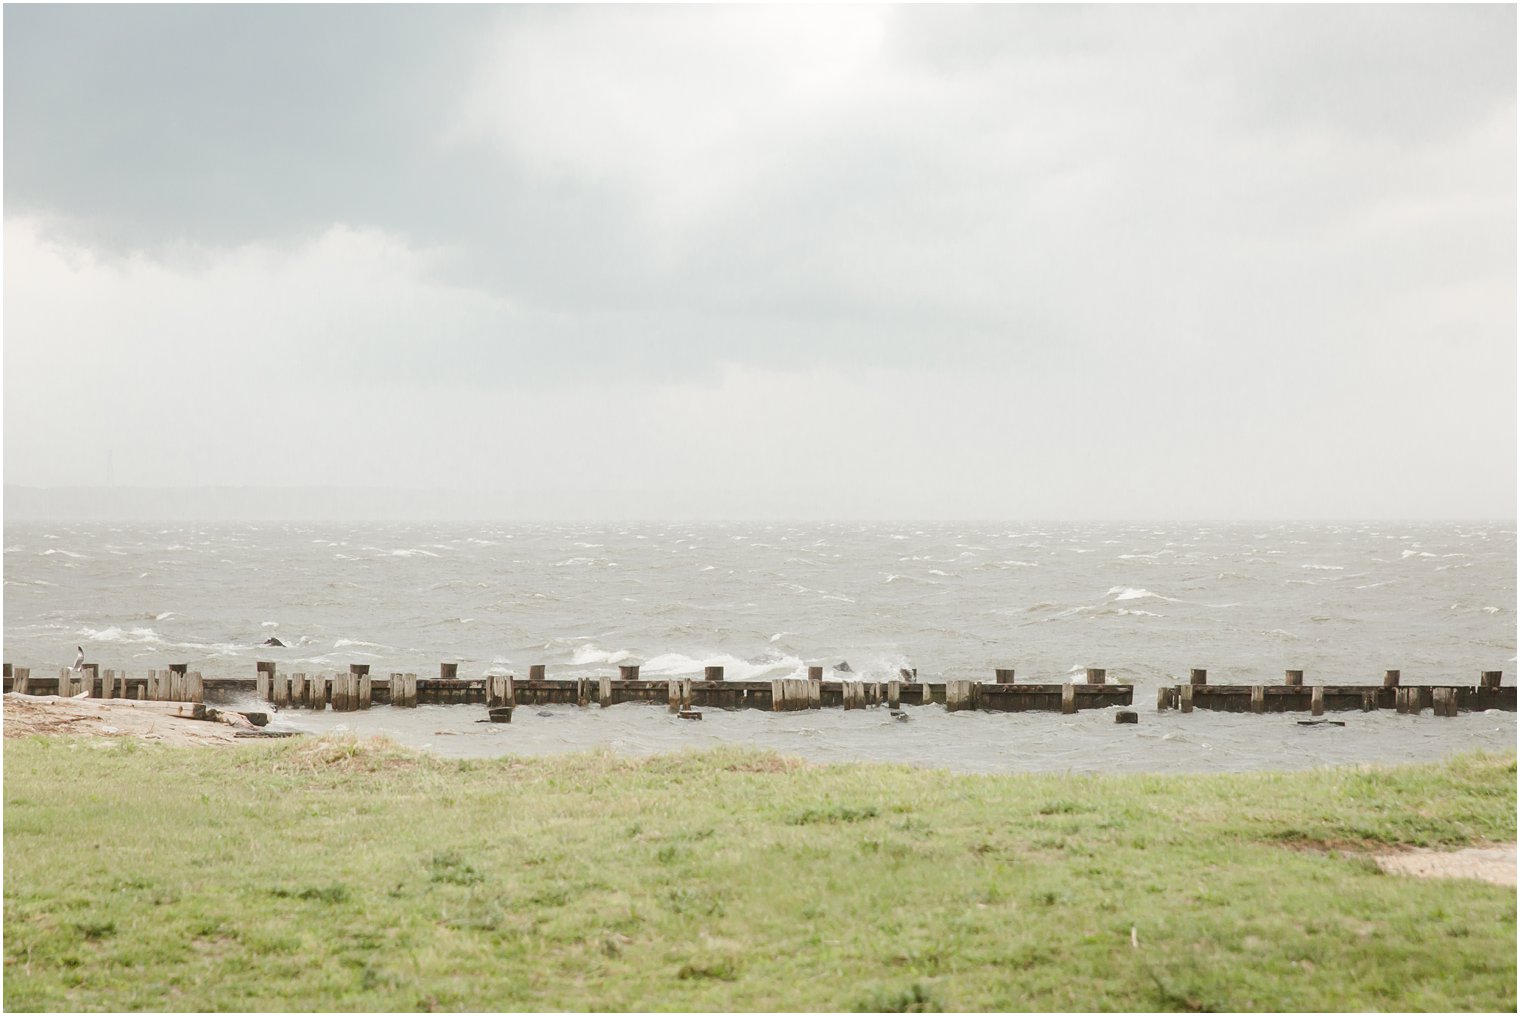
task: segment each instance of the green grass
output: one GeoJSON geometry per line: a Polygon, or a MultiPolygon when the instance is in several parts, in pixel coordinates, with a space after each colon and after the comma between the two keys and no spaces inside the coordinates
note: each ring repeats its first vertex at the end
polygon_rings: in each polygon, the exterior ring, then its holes
{"type": "Polygon", "coordinates": [[[1388,845],[1455,845],[1516,836],[1516,758],[1472,755],[1436,766],[1197,777],[967,776],[872,765],[808,767],[768,754],[734,749],[633,761],[600,754],[537,760],[448,761],[373,742],[318,741],[200,750],[35,739],[5,744],[5,1007],[9,1010],[581,1010],[1208,1010],[1515,1010],[1516,893],[1468,880],[1415,880],[1381,874],[1360,851],[1388,845]]]}

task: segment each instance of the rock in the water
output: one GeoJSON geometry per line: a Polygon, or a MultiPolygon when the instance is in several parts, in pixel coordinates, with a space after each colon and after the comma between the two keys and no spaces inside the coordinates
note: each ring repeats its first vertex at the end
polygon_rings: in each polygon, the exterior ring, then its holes
{"type": "Polygon", "coordinates": [[[838,672],[851,673],[854,671],[853,670],[847,661],[842,661],[835,665],[833,669],[838,672]]]}
{"type": "Polygon", "coordinates": [[[262,645],[272,647],[285,647],[285,645],[282,641],[275,637],[271,636],[262,643],[262,645]]]}

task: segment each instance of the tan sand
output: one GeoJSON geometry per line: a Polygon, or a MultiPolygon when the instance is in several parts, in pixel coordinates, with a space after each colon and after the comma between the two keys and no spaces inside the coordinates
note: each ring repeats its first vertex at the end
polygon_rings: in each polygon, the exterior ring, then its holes
{"type": "Polygon", "coordinates": [[[106,699],[80,699],[10,694],[3,695],[4,737],[67,735],[102,738],[132,738],[173,745],[236,744],[235,731],[241,728],[252,729],[244,718],[234,714],[224,722],[198,720],[176,714],[190,709],[185,703],[106,699]]]}
{"type": "Polygon", "coordinates": [[[1385,872],[1430,878],[1471,878],[1505,886],[1516,887],[1517,843],[1509,843],[1447,851],[1420,848],[1375,855],[1374,860],[1385,872]]]}

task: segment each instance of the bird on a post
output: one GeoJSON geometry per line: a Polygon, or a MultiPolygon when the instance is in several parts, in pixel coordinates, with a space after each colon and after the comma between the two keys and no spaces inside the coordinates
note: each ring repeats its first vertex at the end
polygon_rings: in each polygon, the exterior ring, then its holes
{"type": "Polygon", "coordinates": [[[77,647],[78,655],[72,669],[75,671],[81,670],[85,661],[85,655],[81,645],[77,647]]]}

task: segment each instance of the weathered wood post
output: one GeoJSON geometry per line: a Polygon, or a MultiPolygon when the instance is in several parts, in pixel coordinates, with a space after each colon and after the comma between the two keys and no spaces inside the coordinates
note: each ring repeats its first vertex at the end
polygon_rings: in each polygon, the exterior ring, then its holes
{"type": "Polygon", "coordinates": [[[1015,684],[1015,669],[1011,668],[995,668],[995,683],[1000,684],[1015,684]]]}
{"type": "Polygon", "coordinates": [[[528,679],[531,681],[542,681],[546,680],[546,665],[542,664],[535,664],[529,666],[529,675],[528,679]]]}
{"type": "Polygon", "coordinates": [[[351,710],[367,709],[371,708],[371,697],[370,666],[366,664],[350,664],[348,670],[348,684],[351,695],[350,706],[351,710]]]}
{"type": "Polygon", "coordinates": [[[1194,668],[1190,669],[1189,684],[1194,685],[1207,685],[1207,673],[1206,669],[1194,668]]]}
{"type": "Polygon", "coordinates": [[[1067,682],[1062,685],[1061,704],[1061,710],[1062,714],[1074,714],[1077,710],[1076,705],[1075,684],[1071,682],[1067,682]]]}
{"type": "Polygon", "coordinates": [[[1286,670],[1284,683],[1288,686],[1302,686],[1304,673],[1302,670],[1286,670]]]}
{"type": "Polygon", "coordinates": [[[447,680],[457,680],[458,662],[442,662],[440,665],[440,679],[447,680]]]}
{"type": "Polygon", "coordinates": [[[824,668],[821,666],[808,666],[808,680],[813,681],[822,681],[824,674],[824,668]]]}
{"type": "MultiPolygon", "coordinates": [[[[416,708],[418,703],[417,692],[417,677],[415,673],[408,672],[403,675],[405,694],[403,706],[407,708],[416,708]]],[[[509,704],[515,704],[510,701],[511,693],[510,677],[508,677],[508,686],[509,704]]]]}
{"type": "Polygon", "coordinates": [[[187,689],[190,701],[194,703],[204,703],[204,687],[203,678],[200,672],[194,671],[187,674],[187,689]]]}
{"type": "MultiPolygon", "coordinates": [[[[99,677],[99,665],[94,663],[85,663],[80,666],[83,683],[83,689],[91,698],[96,696],[95,688],[99,677]]],[[[100,697],[104,697],[103,693],[100,697]]]]}
{"type": "Polygon", "coordinates": [[[603,675],[598,680],[598,700],[600,708],[608,708],[613,702],[613,682],[610,675],[603,675]]]}
{"type": "Polygon", "coordinates": [[[945,707],[947,712],[960,711],[971,708],[971,682],[963,680],[946,680],[946,700],[945,707]]]}
{"type": "Polygon", "coordinates": [[[898,680],[889,680],[887,684],[887,693],[889,709],[894,712],[900,710],[900,694],[901,682],[898,680]]]}
{"type": "Polygon", "coordinates": [[[101,680],[100,691],[100,697],[106,699],[115,699],[115,670],[107,667],[101,680]]]}
{"type": "Polygon", "coordinates": [[[590,683],[589,679],[583,678],[576,678],[576,703],[578,707],[585,707],[589,706],[590,696],[590,683]]]}
{"type": "Polygon", "coordinates": [[[724,667],[720,666],[706,666],[704,669],[704,680],[710,682],[720,682],[724,680],[724,667]]]}
{"type": "Polygon", "coordinates": [[[1483,671],[1480,675],[1480,689],[1491,691],[1496,691],[1501,688],[1503,671],[1483,671]]]}
{"type": "Polygon", "coordinates": [[[635,681],[640,679],[640,665],[619,665],[619,679],[626,681],[635,681]]]}
{"type": "Polygon", "coordinates": [[[1406,697],[1407,707],[1407,712],[1411,715],[1419,715],[1423,708],[1423,702],[1421,693],[1422,689],[1417,686],[1402,689],[1406,697]]]}
{"type": "Polygon", "coordinates": [[[1194,692],[1195,684],[1191,682],[1179,687],[1180,711],[1185,714],[1191,713],[1194,708],[1194,692]]]}
{"type": "Polygon", "coordinates": [[[1164,685],[1157,688],[1157,712],[1163,712],[1169,708],[1170,689],[1164,685]]]}
{"type": "Polygon", "coordinates": [[[1321,684],[1312,687],[1311,696],[1311,715],[1315,716],[1319,716],[1323,715],[1324,709],[1324,688],[1321,684]]]}
{"type": "Polygon", "coordinates": [[[30,694],[30,671],[28,667],[14,667],[13,690],[21,694],[30,694]]]}
{"type": "Polygon", "coordinates": [[[311,697],[307,675],[303,673],[294,673],[291,679],[291,691],[292,705],[296,707],[310,708],[310,701],[311,697]]]}
{"type": "Polygon", "coordinates": [[[1366,691],[1362,693],[1362,711],[1367,712],[1374,712],[1377,708],[1377,693],[1373,691],[1366,691]]]}
{"type": "Polygon", "coordinates": [[[806,687],[807,707],[811,709],[821,709],[821,691],[822,687],[821,668],[809,668],[810,675],[814,669],[820,670],[820,676],[815,679],[810,676],[805,682],[806,687]]]}
{"type": "Polygon", "coordinates": [[[1265,685],[1255,685],[1251,686],[1250,699],[1250,706],[1251,712],[1260,714],[1265,712],[1265,685]]]}
{"type": "Polygon", "coordinates": [[[275,670],[275,662],[259,661],[256,664],[256,694],[259,699],[266,702],[271,701],[272,689],[272,680],[275,670]]]}
{"type": "Polygon", "coordinates": [[[1101,668],[1086,668],[1086,683],[1090,685],[1102,685],[1106,683],[1106,670],[1101,668]]]}
{"type": "Polygon", "coordinates": [[[1383,688],[1395,688],[1399,687],[1400,679],[1400,671],[1396,669],[1391,670],[1385,670],[1383,680],[1383,688]]]}
{"type": "Polygon", "coordinates": [[[786,703],[785,683],[783,679],[776,678],[770,681],[771,701],[771,712],[783,711],[786,703]]]}
{"type": "Polygon", "coordinates": [[[668,707],[669,711],[674,713],[681,711],[681,688],[679,679],[670,679],[668,683],[668,707]]]}
{"type": "Polygon", "coordinates": [[[1449,697],[1450,689],[1444,688],[1436,688],[1432,690],[1433,710],[1434,716],[1448,716],[1447,701],[1449,697]]]}

